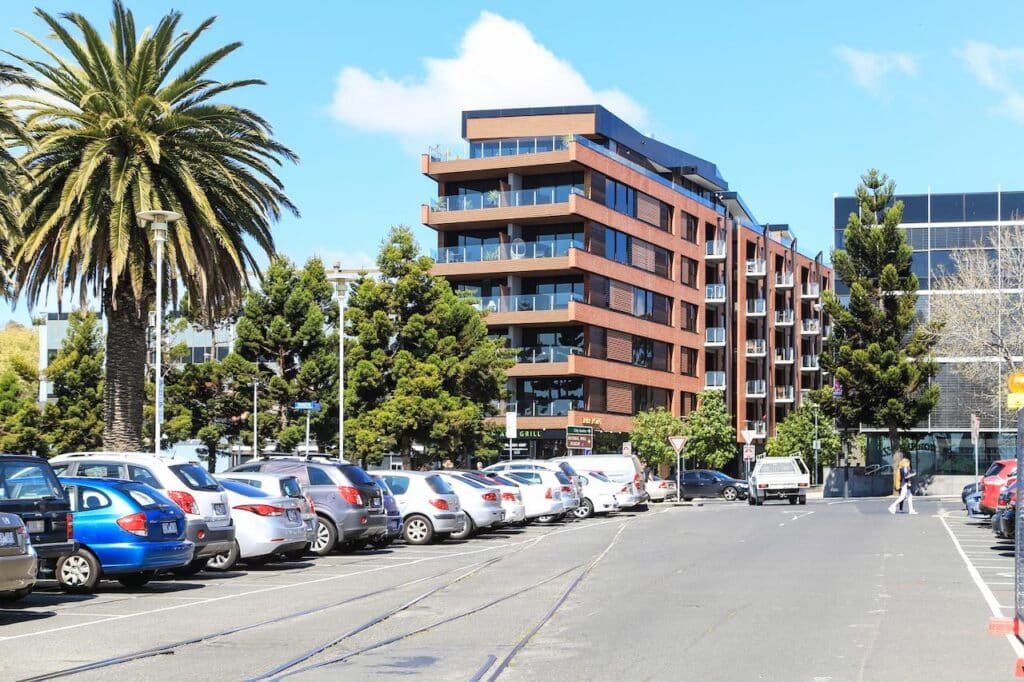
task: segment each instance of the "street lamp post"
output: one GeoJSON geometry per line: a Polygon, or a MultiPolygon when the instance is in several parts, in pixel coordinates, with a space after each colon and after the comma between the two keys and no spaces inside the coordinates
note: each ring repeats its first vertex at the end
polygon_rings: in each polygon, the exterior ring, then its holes
{"type": "Polygon", "coordinates": [[[258,456],[258,388],[259,382],[258,377],[253,379],[253,433],[252,452],[254,461],[258,456]]]}
{"type": "Polygon", "coordinates": [[[155,454],[160,455],[162,438],[161,429],[163,414],[162,338],[163,255],[164,245],[166,240],[168,225],[180,219],[182,215],[174,211],[158,210],[150,210],[137,213],[137,218],[144,223],[150,223],[155,246],[156,276],[156,287],[155,310],[156,314],[155,353],[155,411],[154,448],[155,454]]]}

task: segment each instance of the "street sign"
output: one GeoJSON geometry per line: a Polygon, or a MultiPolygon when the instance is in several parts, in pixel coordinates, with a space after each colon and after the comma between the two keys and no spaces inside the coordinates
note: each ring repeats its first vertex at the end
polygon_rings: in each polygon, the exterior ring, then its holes
{"type": "Polygon", "coordinates": [[[755,460],[755,446],[747,444],[743,448],[743,457],[744,461],[751,461],[755,460]]]}
{"type": "Polygon", "coordinates": [[[980,417],[976,414],[971,414],[971,436],[972,444],[977,444],[979,440],[980,436],[980,417]]]}
{"type": "Polygon", "coordinates": [[[593,427],[589,426],[566,426],[566,434],[593,436],[593,427]]]}
{"type": "Polygon", "coordinates": [[[304,402],[297,402],[293,403],[293,409],[299,411],[310,411],[315,412],[320,410],[320,403],[315,401],[308,401],[304,402]]]}
{"type": "Polygon", "coordinates": [[[843,397],[843,387],[841,383],[836,379],[833,383],[833,398],[843,397]]]}
{"type": "Polygon", "coordinates": [[[741,431],[741,435],[743,436],[745,443],[750,444],[757,436],[757,431],[752,429],[745,429],[741,431]]]}
{"type": "Polygon", "coordinates": [[[507,411],[505,414],[505,432],[506,438],[512,439],[517,437],[517,412],[513,411],[507,411]]]}
{"type": "Polygon", "coordinates": [[[511,441],[501,445],[502,450],[510,450],[514,451],[529,450],[529,444],[525,441],[511,441]]]}
{"type": "Polygon", "coordinates": [[[632,456],[632,449],[631,442],[627,441],[623,442],[621,451],[624,456],[632,456]]]}
{"type": "Polygon", "coordinates": [[[566,449],[592,450],[593,446],[593,428],[588,426],[566,426],[566,449]]]}
{"type": "Polygon", "coordinates": [[[821,443],[820,439],[814,439],[812,443],[812,449],[818,452],[821,448],[821,443]]]}
{"type": "Polygon", "coordinates": [[[686,444],[687,440],[687,436],[669,436],[668,440],[677,455],[681,453],[686,444]]]}

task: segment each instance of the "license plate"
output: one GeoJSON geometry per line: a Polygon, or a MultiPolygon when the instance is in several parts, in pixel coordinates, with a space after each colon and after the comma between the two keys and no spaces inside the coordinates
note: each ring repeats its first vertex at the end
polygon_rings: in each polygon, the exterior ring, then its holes
{"type": "Polygon", "coordinates": [[[382,498],[378,497],[374,497],[373,499],[372,497],[372,503],[371,503],[373,507],[380,507],[382,504],[382,498]]]}
{"type": "Polygon", "coordinates": [[[12,546],[16,544],[16,534],[12,531],[5,531],[0,533],[0,546],[12,546]]]}
{"type": "Polygon", "coordinates": [[[289,509],[286,513],[287,519],[290,521],[295,521],[299,519],[298,511],[293,509],[289,509]]]}
{"type": "Polygon", "coordinates": [[[162,529],[164,534],[177,535],[177,524],[172,521],[168,522],[162,522],[162,529]]]}
{"type": "Polygon", "coordinates": [[[222,515],[226,514],[226,507],[224,504],[216,503],[213,505],[214,513],[217,515],[222,515]]]}
{"type": "Polygon", "coordinates": [[[45,521],[41,520],[29,520],[26,524],[27,531],[30,533],[40,533],[45,531],[45,521]]]}

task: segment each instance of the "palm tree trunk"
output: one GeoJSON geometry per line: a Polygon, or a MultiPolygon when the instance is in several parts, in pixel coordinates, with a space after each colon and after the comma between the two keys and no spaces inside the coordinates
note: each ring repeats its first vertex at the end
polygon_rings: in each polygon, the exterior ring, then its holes
{"type": "Polygon", "coordinates": [[[106,372],[104,388],[104,425],[103,442],[105,450],[116,451],[141,451],[143,447],[142,437],[143,409],[145,402],[145,369],[147,352],[145,314],[146,306],[140,306],[132,295],[128,284],[123,281],[115,296],[107,293],[104,308],[107,321],[106,350],[106,372]]]}

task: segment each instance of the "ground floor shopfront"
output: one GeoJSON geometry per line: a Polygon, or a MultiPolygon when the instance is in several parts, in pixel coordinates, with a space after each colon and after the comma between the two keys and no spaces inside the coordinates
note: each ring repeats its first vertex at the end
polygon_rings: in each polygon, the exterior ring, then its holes
{"type": "MultiPolygon", "coordinates": [[[[903,454],[911,460],[912,467],[920,476],[971,475],[975,474],[975,451],[970,431],[924,431],[907,433],[902,436],[903,454]]],[[[995,460],[1015,457],[1016,436],[1015,432],[981,431],[978,447],[978,470],[982,473],[995,460]]],[[[886,468],[892,466],[892,452],[889,436],[876,432],[867,432],[865,465],[869,469],[876,467],[886,468]]]]}

